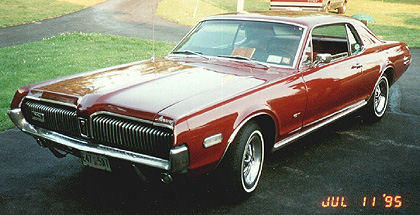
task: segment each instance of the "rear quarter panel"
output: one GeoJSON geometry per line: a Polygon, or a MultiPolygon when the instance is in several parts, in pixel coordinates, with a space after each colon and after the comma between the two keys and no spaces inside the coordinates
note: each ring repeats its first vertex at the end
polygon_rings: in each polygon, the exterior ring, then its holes
{"type": "Polygon", "coordinates": [[[390,84],[395,83],[407,69],[409,65],[405,63],[411,60],[411,56],[409,51],[405,43],[401,42],[384,42],[384,43],[368,48],[365,52],[361,57],[362,62],[364,67],[363,67],[365,79],[364,84],[368,87],[370,95],[366,95],[367,99],[372,93],[376,83],[382,75],[387,69],[393,69],[393,76],[390,84]]]}

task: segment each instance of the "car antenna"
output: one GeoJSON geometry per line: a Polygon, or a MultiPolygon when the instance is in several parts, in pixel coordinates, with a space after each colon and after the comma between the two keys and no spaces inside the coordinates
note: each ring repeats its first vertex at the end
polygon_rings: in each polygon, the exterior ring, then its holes
{"type": "Polygon", "coordinates": [[[151,59],[154,64],[155,64],[155,28],[154,23],[155,25],[154,20],[154,9],[153,9],[154,7],[153,2],[155,1],[150,1],[152,5],[151,4],[152,16],[152,55],[151,59]]]}

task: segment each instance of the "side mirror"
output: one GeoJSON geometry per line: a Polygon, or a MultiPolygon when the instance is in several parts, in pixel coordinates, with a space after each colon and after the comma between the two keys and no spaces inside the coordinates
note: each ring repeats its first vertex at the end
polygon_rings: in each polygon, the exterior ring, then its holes
{"type": "Polygon", "coordinates": [[[327,53],[320,53],[316,55],[316,59],[313,64],[313,66],[318,66],[316,65],[330,63],[332,60],[332,55],[327,53]]]}

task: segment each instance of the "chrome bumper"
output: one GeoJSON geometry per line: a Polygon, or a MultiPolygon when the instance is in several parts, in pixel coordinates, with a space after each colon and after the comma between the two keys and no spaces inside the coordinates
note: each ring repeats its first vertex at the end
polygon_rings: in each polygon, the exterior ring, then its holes
{"type": "Polygon", "coordinates": [[[31,135],[36,138],[40,138],[52,141],[58,144],[78,150],[102,155],[132,162],[138,164],[149,166],[168,171],[172,173],[182,173],[187,171],[189,164],[189,153],[186,145],[177,146],[170,150],[169,160],[167,160],[151,156],[110,147],[102,145],[91,144],[84,140],[74,138],[44,129],[35,127],[26,121],[19,107],[8,111],[8,114],[13,123],[22,131],[31,135]]]}

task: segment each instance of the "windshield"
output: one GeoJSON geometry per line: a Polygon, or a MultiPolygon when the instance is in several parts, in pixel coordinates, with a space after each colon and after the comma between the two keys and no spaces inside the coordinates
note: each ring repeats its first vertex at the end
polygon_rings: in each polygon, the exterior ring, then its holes
{"type": "Polygon", "coordinates": [[[199,23],[193,31],[174,49],[173,54],[183,54],[209,56],[232,57],[236,57],[236,59],[247,59],[261,62],[293,67],[295,59],[303,33],[304,28],[293,25],[278,23],[251,21],[235,20],[210,20],[199,23]]]}

